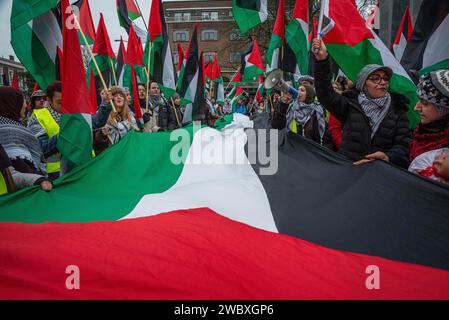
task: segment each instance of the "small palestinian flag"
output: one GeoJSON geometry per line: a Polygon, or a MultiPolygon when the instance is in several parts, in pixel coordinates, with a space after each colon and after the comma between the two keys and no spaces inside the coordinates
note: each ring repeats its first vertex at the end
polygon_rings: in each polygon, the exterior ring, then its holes
{"type": "MultiPolygon", "coordinates": [[[[79,12],[78,19],[81,29],[83,32],[89,45],[91,45],[94,43],[95,35],[95,28],[93,20],[89,3],[89,0],[77,0],[72,6],[77,6],[79,12]]],[[[81,45],[85,45],[82,37],[79,31],[79,36],[81,45]]]]}
{"type": "Polygon", "coordinates": [[[133,0],[116,0],[117,11],[120,25],[126,30],[129,35],[131,26],[133,26],[134,30],[139,38],[143,41],[145,41],[147,36],[147,32],[138,27],[133,21],[134,20],[141,16],[141,15],[136,5],[133,0]]]}
{"type": "Polygon", "coordinates": [[[299,73],[304,75],[308,73],[309,65],[309,44],[308,37],[309,33],[308,28],[309,23],[308,14],[308,0],[297,0],[294,9],[293,13],[293,17],[286,29],[285,37],[287,45],[293,53],[299,70],[299,73]]]}
{"type": "Polygon", "coordinates": [[[413,32],[413,25],[412,18],[410,12],[409,6],[407,6],[398,29],[395,39],[391,46],[393,52],[398,61],[401,61],[403,55],[408,42],[413,32]]]}
{"type": "Polygon", "coordinates": [[[446,40],[449,33],[449,8],[445,1],[423,1],[415,25],[413,32],[402,57],[401,63],[407,71],[411,70],[415,70],[422,74],[441,69],[449,69],[449,41],[446,40]]]}
{"type": "Polygon", "coordinates": [[[255,82],[256,77],[264,73],[264,68],[260,51],[258,44],[257,39],[254,39],[252,46],[252,52],[243,56],[242,66],[243,70],[243,82],[255,82]]]}
{"type": "Polygon", "coordinates": [[[285,19],[284,0],[279,0],[276,20],[274,25],[270,42],[268,50],[266,55],[267,63],[267,72],[280,68],[280,61],[283,57],[282,56],[282,47],[285,41],[285,19]]]}
{"type": "Polygon", "coordinates": [[[253,28],[267,20],[268,14],[267,4],[267,0],[233,0],[233,15],[236,22],[242,34],[244,34],[253,28]]]}

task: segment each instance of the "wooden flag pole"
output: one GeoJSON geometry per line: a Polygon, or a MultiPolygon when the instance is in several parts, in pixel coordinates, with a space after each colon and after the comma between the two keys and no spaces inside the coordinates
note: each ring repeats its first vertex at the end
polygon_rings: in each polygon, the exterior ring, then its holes
{"type": "Polygon", "coordinates": [[[118,84],[116,76],[115,67],[116,66],[114,66],[112,58],[108,58],[110,59],[111,67],[113,75],[114,80],[116,87],[118,84]]]}
{"type": "MultiPolygon", "coordinates": [[[[108,88],[97,63],[94,56],[89,44],[88,43],[85,35],[80,25],[76,16],[72,10],[72,14],[74,18],[77,28],[80,32],[81,34],[86,47],[89,53],[100,78],[101,81],[104,88],[104,89],[108,90],[108,88]]],[[[112,99],[110,102],[114,112],[116,112],[116,109],[112,99]]]]}
{"type": "Polygon", "coordinates": [[[173,98],[171,96],[171,101],[173,110],[175,114],[176,119],[179,127],[181,127],[181,122],[180,124],[179,118],[177,113],[176,108],[174,104],[173,98]]]}

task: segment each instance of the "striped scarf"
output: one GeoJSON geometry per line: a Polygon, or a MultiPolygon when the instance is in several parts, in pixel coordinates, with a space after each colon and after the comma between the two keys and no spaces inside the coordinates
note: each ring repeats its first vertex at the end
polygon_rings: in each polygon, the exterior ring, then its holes
{"type": "Polygon", "coordinates": [[[389,93],[388,93],[383,97],[375,99],[368,98],[364,92],[361,92],[358,97],[358,101],[369,120],[372,131],[371,134],[371,138],[374,136],[383,120],[388,112],[389,108],[391,104],[391,97],[389,93]]]}
{"type": "Polygon", "coordinates": [[[301,102],[296,101],[291,104],[287,113],[287,127],[291,128],[292,123],[293,119],[304,128],[308,121],[316,114],[318,124],[318,128],[321,140],[323,138],[325,131],[326,121],[324,112],[323,108],[320,103],[314,101],[314,102],[308,104],[301,102]]]}
{"type": "Polygon", "coordinates": [[[42,169],[41,165],[42,153],[41,147],[38,140],[29,129],[18,122],[4,117],[0,116],[0,143],[3,147],[8,155],[9,158],[13,160],[18,159],[26,160],[33,164],[38,171],[42,169]]]}

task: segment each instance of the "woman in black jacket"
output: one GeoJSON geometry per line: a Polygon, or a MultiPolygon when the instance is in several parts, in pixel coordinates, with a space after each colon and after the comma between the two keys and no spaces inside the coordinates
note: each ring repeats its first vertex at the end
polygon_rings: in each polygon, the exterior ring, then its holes
{"type": "Polygon", "coordinates": [[[315,69],[315,87],[320,103],[343,124],[343,133],[341,146],[339,152],[353,161],[358,165],[377,160],[382,160],[393,163],[404,168],[409,166],[409,146],[411,137],[407,115],[407,109],[408,99],[402,95],[388,92],[389,81],[393,73],[390,68],[378,65],[367,65],[360,72],[357,80],[356,89],[349,90],[340,95],[333,90],[332,83],[332,75],[327,50],[321,39],[315,39],[311,48],[316,58],[315,69]]]}

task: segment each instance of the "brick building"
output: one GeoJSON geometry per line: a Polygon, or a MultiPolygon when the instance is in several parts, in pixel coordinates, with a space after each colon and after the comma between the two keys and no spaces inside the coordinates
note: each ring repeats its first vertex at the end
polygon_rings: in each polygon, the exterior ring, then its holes
{"type": "Polygon", "coordinates": [[[167,26],[175,63],[178,61],[177,44],[180,43],[185,51],[195,26],[198,22],[199,30],[198,39],[200,50],[203,51],[206,63],[212,59],[215,53],[217,53],[223,77],[226,83],[240,66],[240,53],[248,40],[244,37],[242,37],[233,18],[232,9],[232,0],[216,0],[212,1],[202,0],[194,1],[165,1],[163,4],[167,26]]]}
{"type": "Polygon", "coordinates": [[[24,91],[27,96],[32,89],[34,84],[29,76],[28,72],[23,65],[19,62],[15,60],[14,56],[10,55],[8,58],[0,57],[0,85],[11,85],[13,78],[14,73],[16,73],[18,80],[20,89],[24,91]]]}

